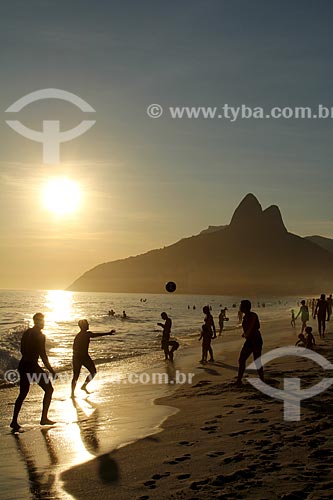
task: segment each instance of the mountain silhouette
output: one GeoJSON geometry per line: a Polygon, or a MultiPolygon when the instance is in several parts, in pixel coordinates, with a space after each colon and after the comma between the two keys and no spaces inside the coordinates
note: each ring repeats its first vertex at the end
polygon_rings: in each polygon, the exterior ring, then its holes
{"type": "Polygon", "coordinates": [[[252,194],[248,194],[238,206],[228,226],[214,227],[194,236],[183,239],[174,244],[162,249],[153,250],[141,255],[102,264],[88,271],[75,281],[68,289],[74,291],[163,293],[166,281],[176,281],[178,292],[190,294],[252,295],[265,294],[312,294],[324,290],[330,290],[333,279],[332,253],[309,239],[303,238],[288,232],[284,224],[279,208],[273,205],[263,210],[257,198],[252,194]]]}
{"type": "Polygon", "coordinates": [[[312,236],[309,236],[305,238],[307,239],[318,245],[323,248],[333,253],[333,239],[331,239],[316,235],[312,236]]]}

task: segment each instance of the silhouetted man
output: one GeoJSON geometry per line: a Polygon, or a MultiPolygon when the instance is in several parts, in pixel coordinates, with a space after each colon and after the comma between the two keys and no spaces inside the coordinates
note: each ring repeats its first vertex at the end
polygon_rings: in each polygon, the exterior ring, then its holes
{"type": "Polygon", "coordinates": [[[89,324],[86,318],[78,321],[78,325],[81,331],[75,337],[73,345],[73,378],[71,384],[71,397],[74,398],[75,389],[80,373],[82,366],[86,367],[90,374],[86,378],[81,388],[84,391],[88,394],[87,385],[95,376],[97,372],[95,365],[88,352],[89,349],[90,339],[114,334],[116,330],[111,330],[110,332],[102,333],[94,333],[89,330],[89,324]]]}
{"type": "Polygon", "coordinates": [[[157,323],[157,325],[162,327],[163,329],[161,347],[164,351],[165,356],[165,360],[173,361],[174,351],[178,349],[179,345],[178,341],[170,341],[170,337],[172,322],[171,318],[169,318],[166,312],[162,312],[161,317],[166,323],[157,323]],[[172,348],[169,350],[169,346],[172,348]]]}
{"type": "Polygon", "coordinates": [[[43,363],[52,376],[55,376],[55,372],[51,366],[48,359],[45,348],[45,336],[42,332],[44,325],[44,315],[40,313],[36,313],[33,317],[34,327],[29,329],[24,332],[21,341],[21,348],[22,358],[19,364],[18,369],[20,376],[20,390],[19,395],[15,403],[13,418],[10,427],[17,433],[20,429],[18,422],[18,416],[24,401],[29,391],[31,382],[34,381],[44,390],[44,394],[42,414],[40,422],[41,425],[52,425],[56,423],[48,418],[48,410],[52,399],[53,389],[49,376],[38,364],[39,356],[43,363]]]}
{"type": "Polygon", "coordinates": [[[318,327],[318,329],[320,338],[324,338],[325,336],[326,322],[326,317],[328,322],[329,320],[329,306],[326,300],[326,298],[325,294],[321,294],[320,298],[317,303],[314,316],[315,319],[317,315],[318,327]]]}
{"type": "MultiPolygon", "coordinates": [[[[239,367],[237,381],[239,387],[242,383],[242,377],[243,377],[246,365],[246,361],[252,353],[255,360],[261,357],[263,343],[260,331],[260,323],[257,314],[251,311],[251,302],[248,300],[242,300],[240,306],[240,311],[244,314],[242,322],[243,332],[244,332],[242,336],[246,339],[241,351],[239,359],[239,367]]],[[[262,367],[258,369],[258,374],[261,380],[264,380],[264,373],[262,367]]]]}

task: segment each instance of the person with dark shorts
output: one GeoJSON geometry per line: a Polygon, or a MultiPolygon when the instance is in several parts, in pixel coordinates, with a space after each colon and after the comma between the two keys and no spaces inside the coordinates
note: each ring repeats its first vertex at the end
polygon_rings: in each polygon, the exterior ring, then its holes
{"type": "Polygon", "coordinates": [[[114,334],[115,330],[105,333],[94,333],[89,330],[89,322],[85,319],[81,319],[78,324],[80,331],[75,337],[73,345],[73,377],[71,385],[71,396],[73,400],[74,396],[75,390],[82,366],[84,366],[89,372],[89,374],[80,388],[88,394],[87,385],[95,376],[97,372],[95,365],[88,352],[91,338],[95,338],[114,334]]]}
{"type": "Polygon", "coordinates": [[[33,328],[30,328],[23,333],[21,341],[21,350],[22,358],[19,363],[18,369],[20,376],[20,390],[19,395],[15,403],[13,418],[10,426],[14,432],[19,432],[21,427],[18,423],[18,416],[23,403],[29,392],[31,383],[36,382],[44,391],[43,405],[42,414],[40,422],[41,425],[52,425],[56,423],[48,418],[48,412],[52,397],[53,389],[50,379],[50,375],[42,369],[38,363],[39,357],[41,358],[43,363],[52,376],[55,377],[55,371],[51,366],[48,359],[45,348],[45,336],[42,332],[44,325],[44,315],[41,313],[36,313],[33,317],[34,324],[33,328]]]}
{"type": "MultiPolygon", "coordinates": [[[[244,374],[247,360],[252,353],[255,360],[261,357],[263,341],[260,331],[260,323],[257,314],[251,311],[251,302],[248,300],[242,300],[240,306],[240,311],[244,314],[242,324],[244,334],[242,336],[246,339],[241,351],[239,359],[239,367],[236,385],[241,386],[242,382],[242,378],[244,374]]],[[[264,381],[264,374],[262,366],[258,370],[258,374],[261,380],[264,381]]]]}
{"type": "Polygon", "coordinates": [[[329,307],[325,294],[321,294],[320,298],[317,302],[316,309],[315,307],[314,320],[317,316],[318,325],[318,329],[320,338],[324,338],[325,336],[326,322],[326,317],[328,322],[329,320],[329,307]]]}
{"type": "Polygon", "coordinates": [[[162,335],[161,348],[164,352],[165,356],[165,360],[173,361],[174,355],[174,351],[178,349],[179,345],[178,341],[170,341],[170,337],[172,324],[172,320],[168,316],[166,312],[162,312],[161,317],[166,323],[157,323],[158,326],[162,327],[163,331],[162,335]],[[171,348],[169,351],[169,346],[171,348]]]}

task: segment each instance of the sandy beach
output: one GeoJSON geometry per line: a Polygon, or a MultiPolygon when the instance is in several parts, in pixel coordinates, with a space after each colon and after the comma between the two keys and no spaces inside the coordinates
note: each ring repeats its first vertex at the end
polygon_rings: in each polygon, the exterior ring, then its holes
{"type": "MultiPolygon", "coordinates": [[[[158,499],[186,499],[190,500],[211,498],[228,499],[238,498],[259,499],[306,499],[333,498],[332,488],[333,440],[331,429],[332,394],[330,390],[302,404],[302,420],[298,422],[283,422],[282,403],[262,395],[247,383],[240,389],[235,389],[231,383],[236,372],[235,353],[232,345],[224,360],[202,370],[191,387],[181,387],[170,397],[160,400],[159,404],[176,406],[180,411],[163,423],[163,432],[102,456],[95,460],[81,465],[63,473],[64,488],[75,498],[106,498],[151,500],[158,499]],[[83,482],[82,477],[90,479],[83,482]]],[[[277,380],[282,374],[302,377],[309,386],[322,378],[322,370],[310,362],[299,358],[293,360],[274,362],[267,372],[267,382],[277,380]]],[[[264,327],[272,329],[264,349],[288,345],[293,338],[293,334],[286,323],[277,322],[264,327]]],[[[319,343],[318,351],[332,360],[331,346],[332,334],[319,343]]]]}
{"type": "MultiPolygon", "coordinates": [[[[82,498],[151,499],[204,499],[208,498],[299,499],[333,498],[332,490],[333,439],[331,428],[332,393],[330,389],[310,400],[302,402],[302,418],[300,422],[284,422],[282,402],[263,395],[245,381],[243,388],[236,388],[233,384],[237,371],[237,358],[242,342],[239,331],[228,338],[218,338],[214,345],[216,363],[203,366],[199,364],[200,348],[181,351],[175,361],[175,368],[196,373],[193,383],[177,387],[130,385],[121,388],[122,404],[113,389],[113,398],[107,397],[103,376],[97,393],[86,399],[78,399],[75,406],[71,405],[64,391],[69,388],[57,388],[52,415],[62,415],[63,423],[44,430],[31,423],[31,430],[14,438],[9,432],[4,437],[2,454],[6,453],[1,498],[8,500],[22,498],[82,498]],[[16,492],[11,494],[10,480],[15,477],[16,492]],[[152,401],[158,396],[157,405],[152,401]]],[[[266,371],[267,382],[278,387],[284,376],[299,376],[307,387],[323,379],[323,369],[311,361],[298,358],[271,361],[266,371]]],[[[264,350],[295,344],[296,333],[286,320],[263,324],[264,350]]],[[[318,341],[317,351],[332,361],[331,344],[333,335],[329,332],[324,340],[318,341]]],[[[8,404],[8,415],[13,406],[8,404]]]]}

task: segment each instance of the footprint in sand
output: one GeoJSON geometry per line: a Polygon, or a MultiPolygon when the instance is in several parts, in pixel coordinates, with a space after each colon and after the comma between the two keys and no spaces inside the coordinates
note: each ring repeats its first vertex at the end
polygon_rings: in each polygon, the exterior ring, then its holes
{"type": "Polygon", "coordinates": [[[201,381],[196,384],[191,387],[193,388],[199,388],[204,386],[211,385],[211,382],[207,380],[203,380],[201,381]]]}
{"type": "Polygon", "coordinates": [[[236,431],[229,434],[230,437],[234,437],[242,435],[248,434],[248,433],[253,431],[253,429],[246,429],[244,430],[236,431]]]}
{"type": "Polygon", "coordinates": [[[154,483],[157,483],[153,480],[150,480],[143,483],[143,484],[150,489],[154,489],[156,488],[156,484],[154,483]]]}
{"type": "Polygon", "coordinates": [[[213,451],[206,454],[206,455],[211,458],[216,458],[221,456],[225,454],[225,452],[221,451],[213,451]]]}
{"type": "Polygon", "coordinates": [[[191,477],[191,474],[181,474],[177,476],[178,481],[179,480],[183,480],[187,479],[191,477]]]}
{"type": "Polygon", "coordinates": [[[198,481],[191,483],[190,488],[193,490],[197,490],[201,489],[201,487],[208,484],[209,480],[210,479],[205,479],[207,480],[198,481]]]}
{"type": "Polygon", "coordinates": [[[194,442],[185,441],[182,441],[178,442],[179,445],[184,446],[192,446],[196,443],[194,442]]]}
{"type": "Polygon", "coordinates": [[[208,433],[216,433],[216,432],[218,428],[217,426],[208,426],[200,428],[200,430],[204,431],[208,433]]]}
{"type": "Polygon", "coordinates": [[[185,454],[184,456],[178,457],[171,461],[169,461],[163,462],[169,465],[175,465],[179,463],[184,461],[192,459],[190,454],[185,454]]]}
{"type": "Polygon", "coordinates": [[[156,480],[155,481],[162,479],[162,478],[170,476],[170,472],[166,472],[163,474],[156,474],[152,476],[152,480],[156,480]]]}

